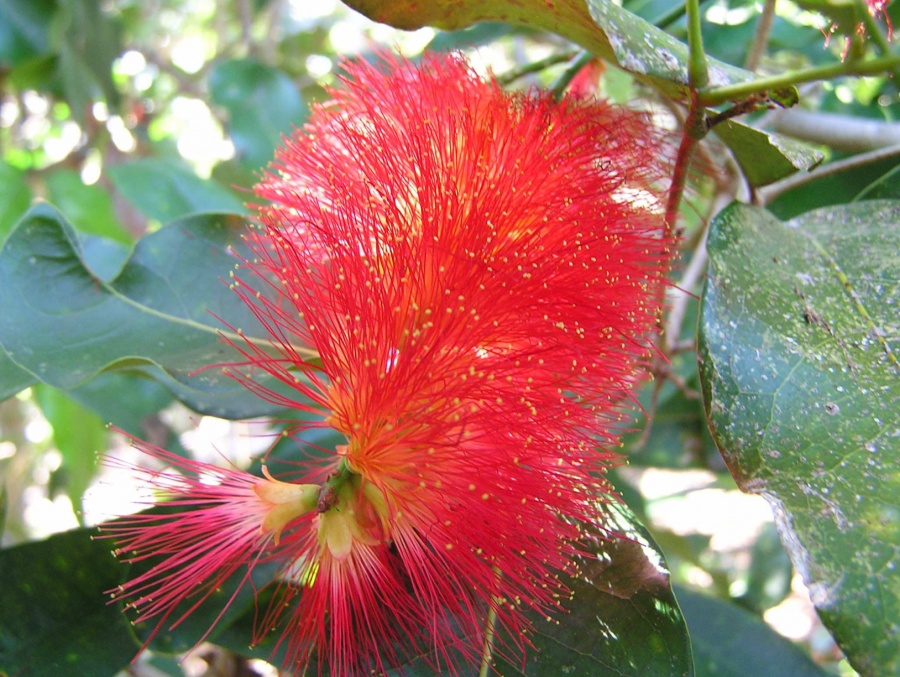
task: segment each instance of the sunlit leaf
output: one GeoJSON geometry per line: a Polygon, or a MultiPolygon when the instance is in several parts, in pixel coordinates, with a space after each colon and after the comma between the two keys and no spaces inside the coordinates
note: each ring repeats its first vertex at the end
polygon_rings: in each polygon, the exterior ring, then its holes
{"type": "Polygon", "coordinates": [[[176,161],[166,159],[149,158],[109,167],[109,173],[117,189],[144,214],[165,223],[192,214],[203,212],[228,212],[243,215],[247,211],[240,200],[225,187],[213,181],[200,178],[191,169],[176,161]]]}
{"type": "Polygon", "coordinates": [[[69,397],[62,391],[41,384],[35,387],[36,400],[44,416],[52,427],[54,444],[62,456],[61,472],[65,473],[65,487],[75,510],[80,510],[82,497],[95,473],[96,467],[96,454],[105,451],[107,433],[105,423],[98,416],[69,397]]]}

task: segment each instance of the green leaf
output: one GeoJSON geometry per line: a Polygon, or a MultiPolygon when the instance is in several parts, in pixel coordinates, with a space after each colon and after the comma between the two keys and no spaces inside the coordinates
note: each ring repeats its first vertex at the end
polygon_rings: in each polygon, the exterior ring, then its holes
{"type": "Polygon", "coordinates": [[[23,173],[4,162],[0,161],[0,245],[4,241],[7,235],[29,207],[31,202],[31,191],[26,181],[23,173]]]}
{"type": "Polygon", "coordinates": [[[56,0],[0,0],[0,65],[15,66],[45,54],[49,49],[49,27],[57,5],[56,0]]]}
{"type": "Polygon", "coordinates": [[[242,203],[229,190],[213,181],[200,178],[188,167],[177,161],[151,158],[109,167],[108,172],[115,186],[129,202],[146,215],[165,223],[197,212],[228,212],[238,214],[248,213],[242,203]]]}
{"type": "MultiPolygon", "coordinates": [[[[117,242],[99,237],[82,235],[80,239],[83,246],[83,254],[86,265],[94,274],[106,281],[112,280],[119,271],[129,254],[128,248],[117,242]]],[[[7,398],[34,384],[37,380],[34,375],[23,369],[9,358],[4,348],[0,344],[0,401],[7,398]]]]}
{"type": "Polygon", "coordinates": [[[825,677],[829,674],[816,665],[803,651],[770,628],[760,618],[734,604],[676,585],[676,594],[690,630],[696,677],[758,677],[762,675],[769,677],[825,677]]]}
{"type": "Polygon", "coordinates": [[[82,253],[84,261],[88,269],[103,281],[108,282],[116,277],[131,254],[131,248],[118,241],[104,237],[84,234],[79,234],[78,239],[82,246],[82,253]]]}
{"type": "Polygon", "coordinates": [[[708,245],[711,267],[701,313],[700,352],[704,399],[713,435],[739,487],[761,494],[772,503],[785,548],[810,589],[813,602],[853,666],[864,676],[900,675],[900,566],[900,505],[900,366],[897,359],[897,253],[900,249],[900,201],[869,201],[813,211],[785,224],[762,209],[736,204],[724,210],[712,225],[708,245]]]}
{"type": "Polygon", "coordinates": [[[302,126],[308,111],[297,87],[288,75],[282,71],[250,59],[233,59],[217,64],[210,76],[210,88],[213,101],[227,110],[229,115],[228,128],[238,156],[244,165],[254,171],[268,165],[274,158],[275,147],[280,144],[282,135],[288,134],[295,128],[302,126]]]}
{"type": "MultiPolygon", "coordinates": [[[[241,219],[232,215],[199,215],[185,218],[142,239],[121,272],[108,283],[86,268],[81,242],[60,213],[42,203],[29,210],[0,253],[0,286],[4,291],[0,306],[0,342],[15,365],[31,373],[32,378],[63,389],[78,387],[101,371],[116,368],[156,367],[163,371],[168,389],[177,388],[179,396],[192,397],[204,412],[226,417],[247,417],[272,413],[278,409],[212,369],[190,376],[197,368],[235,360],[236,353],[221,342],[219,332],[224,326],[209,313],[213,312],[260,341],[267,337],[252,314],[223,281],[238,260],[234,251],[247,253],[239,237],[243,229],[241,219]]],[[[9,364],[0,359],[2,374],[20,378],[9,364]]],[[[271,385],[272,379],[258,379],[271,385]]]]}
{"type": "Polygon", "coordinates": [[[89,409],[97,415],[103,423],[112,423],[127,432],[140,437],[144,435],[143,424],[144,419],[158,412],[173,402],[173,395],[158,382],[140,374],[121,372],[107,372],[97,376],[81,386],[65,392],[70,399],[89,409]]]}
{"type": "Polygon", "coordinates": [[[116,587],[122,580],[124,569],[111,555],[107,541],[90,541],[88,534],[95,530],[80,529],[53,536],[45,541],[21,545],[0,551],[0,609],[0,670],[12,677],[57,677],[61,675],[77,675],[81,677],[110,677],[131,660],[139,646],[119,605],[108,605],[106,592],[116,587]]]}
{"type": "Polygon", "coordinates": [[[861,194],[900,164],[900,157],[894,156],[879,161],[832,174],[811,181],[786,192],[780,195],[766,206],[774,215],[782,219],[788,219],[820,207],[843,204],[851,201],[874,198],[874,194],[861,194]]]}
{"type": "MultiPolygon", "coordinates": [[[[173,394],[161,383],[163,372],[156,370],[156,379],[137,370],[127,372],[107,372],[100,374],[83,385],[64,392],[68,397],[97,415],[103,424],[111,423],[128,433],[169,451],[183,456],[187,455],[177,435],[167,426],[160,421],[151,418],[174,401],[173,394]]],[[[152,374],[153,370],[146,370],[152,374]]]]}
{"type": "MultiPolygon", "coordinates": [[[[348,0],[347,4],[372,19],[399,28],[410,30],[431,26],[447,30],[458,30],[479,22],[496,21],[555,32],[658,87],[669,94],[683,99],[687,96],[688,70],[688,50],[684,43],[609,0],[503,0],[487,3],[476,0],[348,0]]],[[[755,76],[749,72],[710,58],[709,63],[710,86],[719,86],[753,80],[755,76]]]]}
{"type": "Polygon", "coordinates": [[[805,144],[774,133],[757,129],[733,120],[728,120],[713,127],[714,133],[728,146],[751,186],[761,187],[775,182],[799,171],[808,171],[819,165],[825,157],[821,152],[805,144]]]}
{"type": "Polygon", "coordinates": [[[535,651],[524,669],[501,662],[500,673],[506,675],[522,674],[531,677],[555,676],[562,674],[602,677],[647,677],[651,675],[684,676],[693,675],[690,643],[685,623],[672,590],[664,556],[647,531],[626,507],[616,504],[608,505],[609,527],[616,534],[608,541],[595,543],[595,556],[581,560],[582,576],[565,581],[575,594],[567,615],[558,619],[559,623],[536,620],[535,651]]]}
{"type": "Polygon", "coordinates": [[[82,497],[95,473],[96,467],[96,453],[105,451],[107,434],[105,424],[98,416],[69,397],[62,391],[41,384],[35,387],[36,400],[43,414],[53,429],[53,441],[63,459],[61,468],[65,474],[65,485],[69,496],[76,511],[80,509],[82,497]]]}
{"type": "Polygon", "coordinates": [[[879,177],[857,194],[853,201],[869,200],[874,199],[900,199],[900,166],[895,166],[883,175],[879,177]]]}
{"type": "Polygon", "coordinates": [[[63,169],[56,171],[45,177],[50,201],[64,213],[69,221],[79,232],[92,234],[117,241],[127,245],[131,243],[130,235],[119,222],[115,215],[113,204],[109,193],[97,185],[85,185],[76,171],[63,169]]]}
{"type": "Polygon", "coordinates": [[[52,44],[59,57],[57,62],[59,79],[74,118],[84,127],[89,108],[95,100],[102,97],[113,110],[118,107],[120,95],[112,79],[112,63],[122,52],[118,25],[103,11],[96,0],[60,0],[60,9],[55,15],[51,32],[52,44]]]}
{"type": "Polygon", "coordinates": [[[0,345],[0,400],[5,399],[21,391],[33,384],[36,380],[33,375],[23,369],[9,358],[5,350],[0,345]]]}

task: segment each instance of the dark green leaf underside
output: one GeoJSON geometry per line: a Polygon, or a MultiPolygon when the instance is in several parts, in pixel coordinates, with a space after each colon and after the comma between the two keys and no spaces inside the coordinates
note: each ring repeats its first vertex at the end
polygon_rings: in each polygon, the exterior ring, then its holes
{"type": "Polygon", "coordinates": [[[797,646],[770,628],[762,619],[732,603],[686,588],[676,586],[676,593],[690,630],[696,675],[702,677],[824,677],[828,674],[819,667],[797,646]]]}
{"type": "Polygon", "coordinates": [[[137,652],[139,645],[118,605],[109,605],[107,592],[121,582],[125,569],[111,556],[108,545],[90,540],[87,528],[53,536],[47,540],[0,551],[0,609],[0,672],[12,677],[58,677],[63,674],[84,677],[110,677],[127,664],[137,652]]]}

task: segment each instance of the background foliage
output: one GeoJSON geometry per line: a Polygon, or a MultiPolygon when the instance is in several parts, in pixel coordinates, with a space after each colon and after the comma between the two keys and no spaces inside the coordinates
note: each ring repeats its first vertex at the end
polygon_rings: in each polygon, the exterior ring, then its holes
{"type": "MultiPolygon", "coordinates": [[[[900,102],[886,30],[896,8],[874,19],[864,2],[851,0],[689,0],[687,6],[671,0],[396,1],[352,0],[353,10],[332,0],[0,0],[0,400],[0,534],[0,675],[274,675],[269,646],[246,647],[253,615],[252,597],[240,597],[197,653],[178,663],[219,611],[215,605],[176,630],[159,634],[136,663],[129,664],[145,635],[102,595],[128,574],[102,541],[90,541],[91,526],[136,504],[127,478],[96,466],[95,451],[133,455],[107,422],[176,452],[246,466],[269,444],[272,426],[259,418],[283,414],[211,371],[192,374],[197,367],[224,359],[214,312],[253,336],[254,319],[220,281],[234,263],[250,188],[283,134],[298,126],[340,72],[340,57],[365,57],[381,44],[415,58],[425,50],[461,49],[512,87],[564,88],[593,55],[604,60],[592,85],[602,97],[653,111],[660,123],[695,142],[695,167],[677,222],[684,235],[654,376],[640,394],[643,407],[622,447],[630,462],[613,476],[626,504],[612,511],[609,520],[632,539],[599,545],[589,582],[574,581],[578,604],[555,625],[540,624],[526,667],[497,662],[502,675],[752,676],[900,675],[900,368],[897,361],[900,197],[900,102]]],[[[406,675],[431,674],[421,659],[406,666],[406,675]]],[[[294,459],[300,450],[279,444],[274,455],[294,459]]],[[[315,442],[334,446],[334,434],[315,442]]]]}

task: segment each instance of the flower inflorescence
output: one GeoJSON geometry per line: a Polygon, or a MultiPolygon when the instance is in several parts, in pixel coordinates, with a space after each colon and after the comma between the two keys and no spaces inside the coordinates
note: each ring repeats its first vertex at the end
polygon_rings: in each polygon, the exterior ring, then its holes
{"type": "Polygon", "coordinates": [[[246,358],[225,370],[264,399],[312,414],[312,421],[292,423],[291,435],[316,426],[337,429],[347,441],[295,484],[223,470],[215,487],[187,478],[207,471],[201,465],[149,449],[182,473],[158,484],[172,502],[199,508],[170,516],[136,517],[108,528],[128,550],[165,555],[161,563],[117,592],[160,625],[182,599],[262,560],[282,563],[276,598],[259,624],[257,640],[280,623],[286,664],[305,667],[313,655],[336,676],[364,674],[424,654],[436,669],[454,672],[481,659],[488,613],[500,636],[497,651],[520,658],[528,642],[529,614],[552,615],[569,595],[561,578],[584,541],[582,530],[599,524],[598,501],[612,495],[603,474],[614,463],[621,406],[628,401],[658,313],[671,242],[664,226],[659,195],[667,164],[664,144],[646,116],[590,100],[509,93],[477,77],[461,56],[428,56],[418,65],[384,56],[385,64],[347,64],[347,77],[330,102],[315,109],[307,125],[285,141],[256,192],[267,201],[246,238],[254,253],[231,284],[272,338],[267,344],[233,344],[246,358]],[[267,372],[288,387],[277,392],[260,384],[254,370],[267,372]],[[211,542],[198,542],[204,519],[218,531],[211,542]],[[299,343],[316,349],[318,359],[305,359],[295,347],[299,343]]]}

